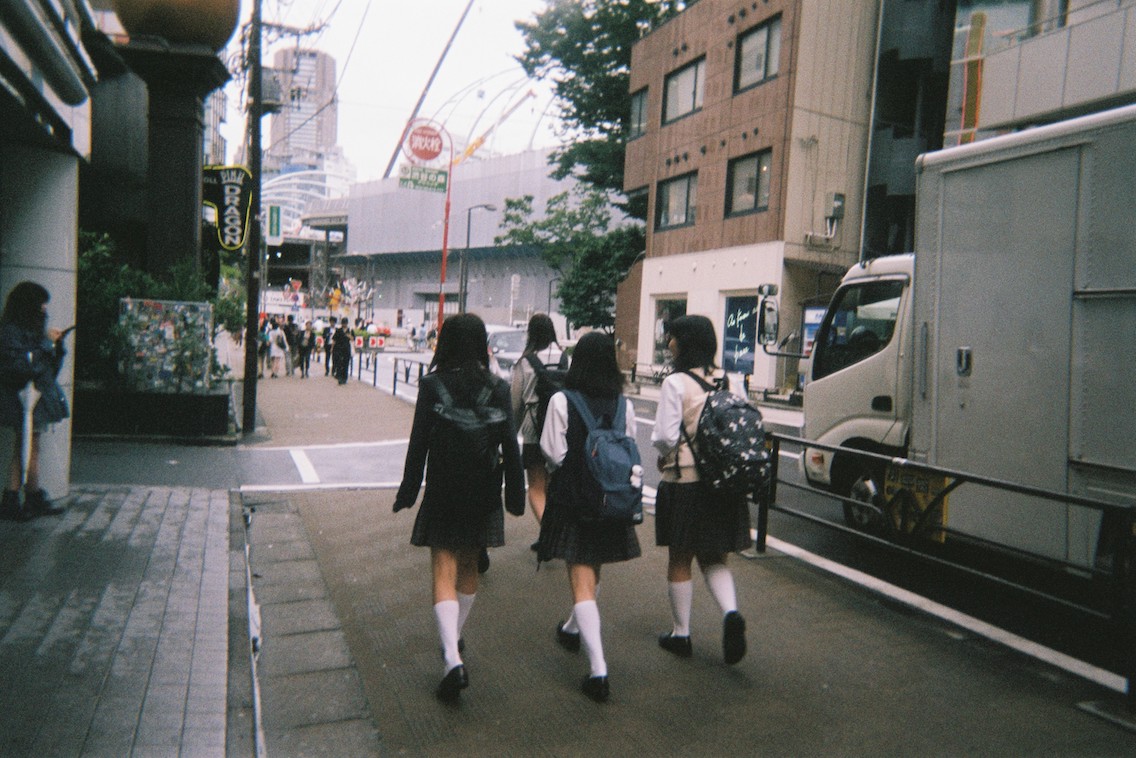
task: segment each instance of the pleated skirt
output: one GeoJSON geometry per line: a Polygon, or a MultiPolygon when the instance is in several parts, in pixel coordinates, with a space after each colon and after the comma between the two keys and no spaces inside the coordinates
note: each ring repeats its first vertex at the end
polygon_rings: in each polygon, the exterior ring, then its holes
{"type": "Polygon", "coordinates": [[[749,509],[745,496],[723,497],[707,492],[700,482],[676,482],[662,481],[657,488],[655,524],[656,544],[699,555],[714,556],[745,549],[751,546],[749,509]]]}

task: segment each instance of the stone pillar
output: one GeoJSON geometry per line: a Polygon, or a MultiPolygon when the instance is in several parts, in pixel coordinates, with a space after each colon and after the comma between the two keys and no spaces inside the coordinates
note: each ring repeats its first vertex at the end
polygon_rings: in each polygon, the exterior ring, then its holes
{"type": "Polygon", "coordinates": [[[147,177],[148,222],[145,269],[152,274],[162,276],[177,262],[190,258],[200,267],[203,147],[203,97],[229,80],[228,70],[207,46],[168,43],[160,38],[140,37],[117,49],[129,66],[147,85],[149,93],[149,165],[147,177]]]}
{"type": "MultiPolygon", "coordinates": [[[[79,158],[72,154],[32,146],[0,143],[0,222],[0,303],[20,281],[31,280],[44,286],[52,296],[48,306],[48,325],[62,329],[75,323],[76,309],[78,197],[78,176],[79,158]]],[[[71,423],[68,419],[51,427],[40,436],[40,484],[52,500],[68,495],[70,482],[71,423]]],[[[74,339],[69,337],[65,343],[69,351],[58,378],[71,406],[73,395],[74,339]]],[[[0,466],[6,478],[15,435],[5,433],[0,451],[0,466]]]]}

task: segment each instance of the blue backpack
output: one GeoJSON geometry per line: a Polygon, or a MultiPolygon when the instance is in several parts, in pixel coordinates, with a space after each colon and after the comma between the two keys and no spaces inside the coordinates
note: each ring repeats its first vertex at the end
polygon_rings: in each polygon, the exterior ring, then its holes
{"type": "Polygon", "coordinates": [[[585,483],[585,490],[592,495],[577,514],[581,521],[610,523],[639,524],[643,521],[642,502],[642,480],[643,472],[637,442],[626,434],[625,399],[621,394],[617,399],[615,416],[608,425],[603,425],[596,419],[583,396],[575,390],[565,390],[564,394],[588,427],[584,451],[585,463],[584,470],[591,481],[585,483]]]}

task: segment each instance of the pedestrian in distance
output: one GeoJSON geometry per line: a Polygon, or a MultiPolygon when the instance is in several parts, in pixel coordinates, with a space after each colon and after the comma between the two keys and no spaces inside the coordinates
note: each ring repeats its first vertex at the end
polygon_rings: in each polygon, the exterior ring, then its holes
{"type": "Polygon", "coordinates": [[[332,362],[333,338],[336,327],[336,322],[334,318],[331,318],[330,323],[324,327],[322,334],[324,342],[323,346],[324,354],[324,360],[325,376],[329,376],[331,372],[332,362]]]}
{"type": "Polygon", "coordinates": [[[269,323],[267,319],[261,319],[258,328],[257,336],[258,340],[257,345],[257,363],[258,369],[257,378],[263,378],[269,361],[268,336],[269,323]]]}
{"type": "Polygon", "coordinates": [[[729,553],[751,547],[749,511],[744,495],[730,496],[710,493],[701,483],[691,447],[707,394],[691,374],[711,384],[725,377],[714,361],[718,344],[713,324],[704,316],[686,315],[669,322],[665,327],[667,344],[675,369],[661,384],[652,442],[659,454],[658,464],[662,477],[657,489],[655,523],[657,545],[668,547],[668,595],[673,621],[672,630],[659,636],[658,645],[668,652],[683,658],[693,655],[690,626],[693,590],[692,565],[697,560],[706,585],[723,614],[723,654],[726,664],[736,664],[746,653],[745,622],[738,608],[734,578],[726,562],[729,553]]]}
{"type": "Polygon", "coordinates": [[[293,315],[288,314],[283,328],[289,349],[285,357],[286,375],[292,377],[299,362],[298,335],[300,330],[293,315]]]}
{"type": "Polygon", "coordinates": [[[283,373],[285,357],[290,354],[287,345],[287,338],[281,325],[277,324],[275,318],[269,318],[265,334],[265,339],[268,344],[268,363],[269,377],[275,378],[283,373]]]}
{"type": "MultiPolygon", "coordinates": [[[[558,558],[566,562],[573,607],[568,619],[556,626],[556,639],[561,646],[573,652],[583,647],[589,661],[589,673],[581,685],[585,695],[595,701],[604,702],[609,698],[610,686],[601,635],[601,621],[597,601],[602,565],[637,558],[641,551],[632,523],[583,521],[579,515],[589,509],[585,499],[596,495],[583,484],[585,480],[587,424],[562,390],[551,396],[540,443],[551,474],[538,545],[538,562],[558,558]]],[[[630,401],[623,396],[624,377],[618,366],[612,337],[600,332],[591,332],[579,340],[565,379],[565,389],[579,391],[594,417],[615,419],[620,402],[626,405],[624,415],[627,435],[634,438],[636,425],[634,411],[630,401]]]]}
{"type": "Polygon", "coordinates": [[[449,317],[442,326],[437,352],[430,371],[420,382],[402,480],[393,507],[395,513],[414,505],[425,474],[425,491],[412,531],[411,544],[430,548],[434,612],[444,660],[444,674],[435,696],[446,702],[454,702],[470,682],[461,655],[463,647],[462,631],[471,611],[478,587],[478,556],[484,548],[504,545],[504,518],[502,510],[502,482],[506,509],[516,517],[524,513],[524,481],[516,430],[511,413],[508,385],[489,371],[486,326],[478,316],[468,313],[449,317]],[[453,422],[455,412],[485,420],[479,431],[466,434],[453,422]]]}
{"type": "Polygon", "coordinates": [[[333,333],[331,340],[332,344],[331,355],[332,373],[339,385],[345,385],[349,378],[353,338],[348,320],[345,316],[333,333]]]}
{"type": "Polygon", "coordinates": [[[315,346],[316,335],[313,329],[311,320],[305,322],[303,329],[299,333],[296,340],[298,349],[299,359],[299,366],[302,378],[309,378],[310,366],[312,352],[315,346]]]}
{"type": "Polygon", "coordinates": [[[36,517],[63,514],[63,509],[52,505],[39,484],[39,436],[50,425],[68,417],[69,412],[65,396],[57,381],[65,352],[62,342],[65,332],[47,326],[47,304],[50,298],[48,291],[37,283],[25,281],[16,285],[8,295],[0,320],[0,425],[14,430],[14,443],[6,485],[0,500],[0,519],[26,521],[36,517]],[[30,413],[30,444],[25,440],[30,413]],[[22,487],[25,500],[19,501],[22,487]]]}
{"type": "Polygon", "coordinates": [[[552,346],[557,344],[554,324],[548,315],[538,312],[530,318],[527,328],[527,342],[522,354],[513,366],[511,376],[511,393],[514,417],[518,420],[522,442],[522,458],[526,473],[528,492],[528,502],[539,525],[544,513],[548,475],[540,445],[540,434],[545,419],[538,416],[539,404],[537,393],[537,372],[529,356],[545,365],[552,363],[552,346]]]}

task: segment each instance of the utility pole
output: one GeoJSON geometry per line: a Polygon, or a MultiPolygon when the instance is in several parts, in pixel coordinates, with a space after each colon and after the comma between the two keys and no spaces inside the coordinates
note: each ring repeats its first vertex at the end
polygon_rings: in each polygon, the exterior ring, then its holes
{"type": "Polygon", "coordinates": [[[250,26],[249,60],[248,149],[249,170],[252,175],[251,207],[253,218],[247,235],[246,248],[247,303],[246,316],[242,432],[245,437],[255,432],[258,361],[258,351],[261,245],[261,183],[262,165],[261,134],[263,110],[262,91],[262,0],[254,0],[250,26]]]}

